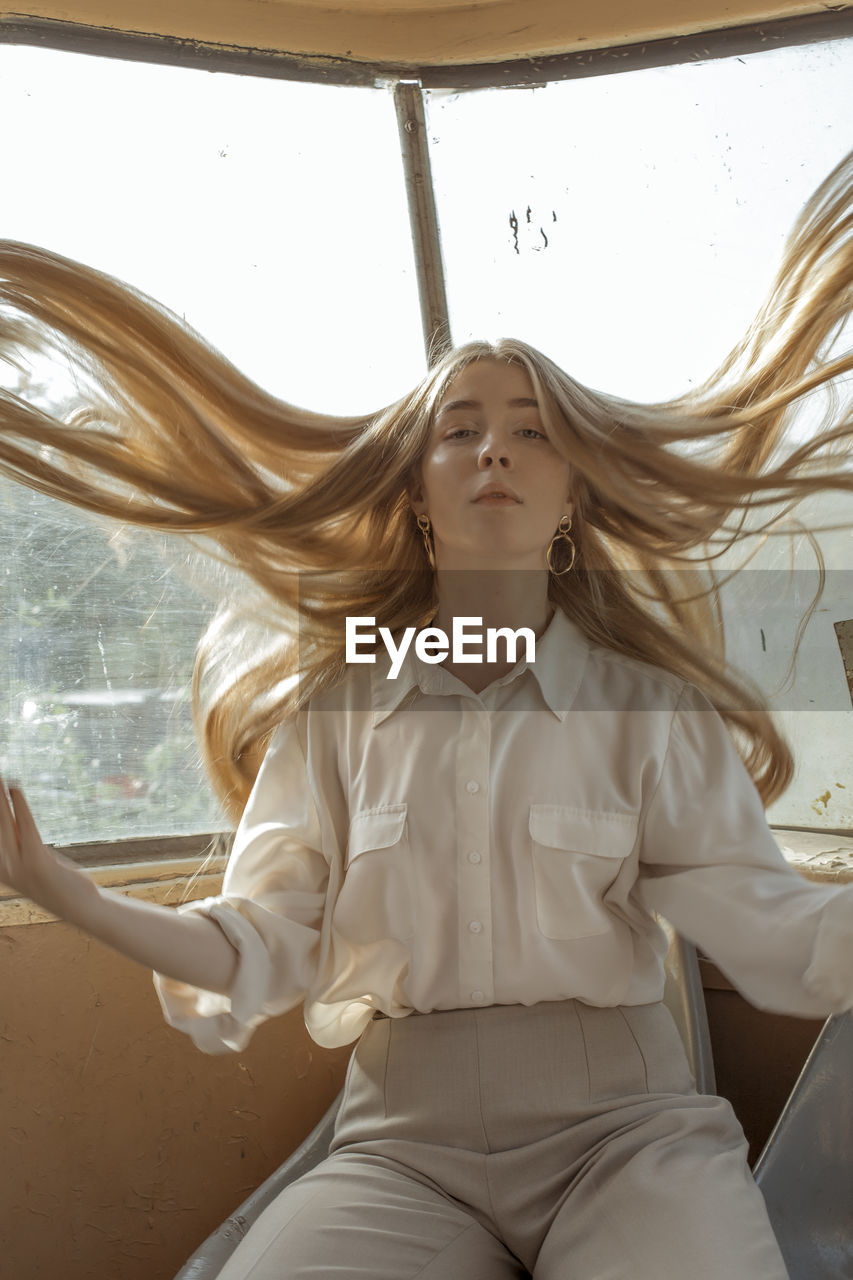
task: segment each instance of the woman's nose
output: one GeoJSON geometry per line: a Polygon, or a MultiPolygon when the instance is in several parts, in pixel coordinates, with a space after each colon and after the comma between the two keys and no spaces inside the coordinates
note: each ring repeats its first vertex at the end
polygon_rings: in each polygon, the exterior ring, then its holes
{"type": "Polygon", "coordinates": [[[487,469],[495,464],[507,469],[512,468],[512,461],[511,454],[506,441],[502,441],[492,436],[488,436],[484,439],[478,455],[478,463],[479,469],[487,469]]]}

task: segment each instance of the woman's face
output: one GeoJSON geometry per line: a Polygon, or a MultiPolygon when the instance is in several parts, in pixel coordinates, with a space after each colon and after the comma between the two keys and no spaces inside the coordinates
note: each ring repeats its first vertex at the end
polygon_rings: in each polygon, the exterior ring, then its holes
{"type": "Polygon", "coordinates": [[[562,516],[573,512],[569,496],[570,467],[548,437],[539,412],[530,378],[523,367],[492,360],[479,360],[465,367],[448,387],[438,405],[432,433],[420,465],[420,477],[410,486],[409,495],[414,514],[427,513],[432,525],[437,569],[545,569],[545,552],[562,516]]]}

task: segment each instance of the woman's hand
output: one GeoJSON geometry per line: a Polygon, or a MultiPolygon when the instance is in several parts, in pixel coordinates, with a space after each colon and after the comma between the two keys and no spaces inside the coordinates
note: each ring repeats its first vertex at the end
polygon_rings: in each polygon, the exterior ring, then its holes
{"type": "Polygon", "coordinates": [[[71,861],[46,846],[42,841],[21,789],[13,784],[8,788],[0,778],[0,880],[12,889],[59,917],[74,920],[80,905],[98,892],[96,884],[86,872],[71,861]]]}
{"type": "Polygon", "coordinates": [[[100,888],[85,870],[43,844],[21,789],[13,784],[8,790],[0,778],[0,880],[55,915],[71,923],[130,958],[179,981],[214,992],[229,992],[237,970],[238,953],[216,922],[197,913],[180,914],[173,908],[135,899],[113,890],[100,888]]]}

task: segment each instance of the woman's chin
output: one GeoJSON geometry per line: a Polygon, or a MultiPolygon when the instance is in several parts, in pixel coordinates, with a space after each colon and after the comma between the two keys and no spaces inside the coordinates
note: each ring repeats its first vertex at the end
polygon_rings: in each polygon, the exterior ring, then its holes
{"type": "Polygon", "coordinates": [[[445,556],[437,555],[436,564],[438,572],[526,572],[541,572],[547,575],[547,567],[542,552],[534,553],[496,546],[480,551],[459,552],[445,556]]]}

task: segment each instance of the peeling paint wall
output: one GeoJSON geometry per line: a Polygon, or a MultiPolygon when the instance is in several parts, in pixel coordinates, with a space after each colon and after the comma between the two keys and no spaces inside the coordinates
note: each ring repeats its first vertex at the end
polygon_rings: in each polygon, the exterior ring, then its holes
{"type": "Polygon", "coordinates": [[[200,1053],[186,1036],[165,1025],[149,973],[62,923],[0,928],[0,965],[4,977],[0,997],[0,1153],[0,1274],[11,1277],[61,1277],[65,1280],[170,1280],[189,1255],[305,1137],[340,1089],[350,1050],[324,1051],[309,1041],[300,1010],[260,1027],[245,1053],[213,1057],[200,1053]]]}

